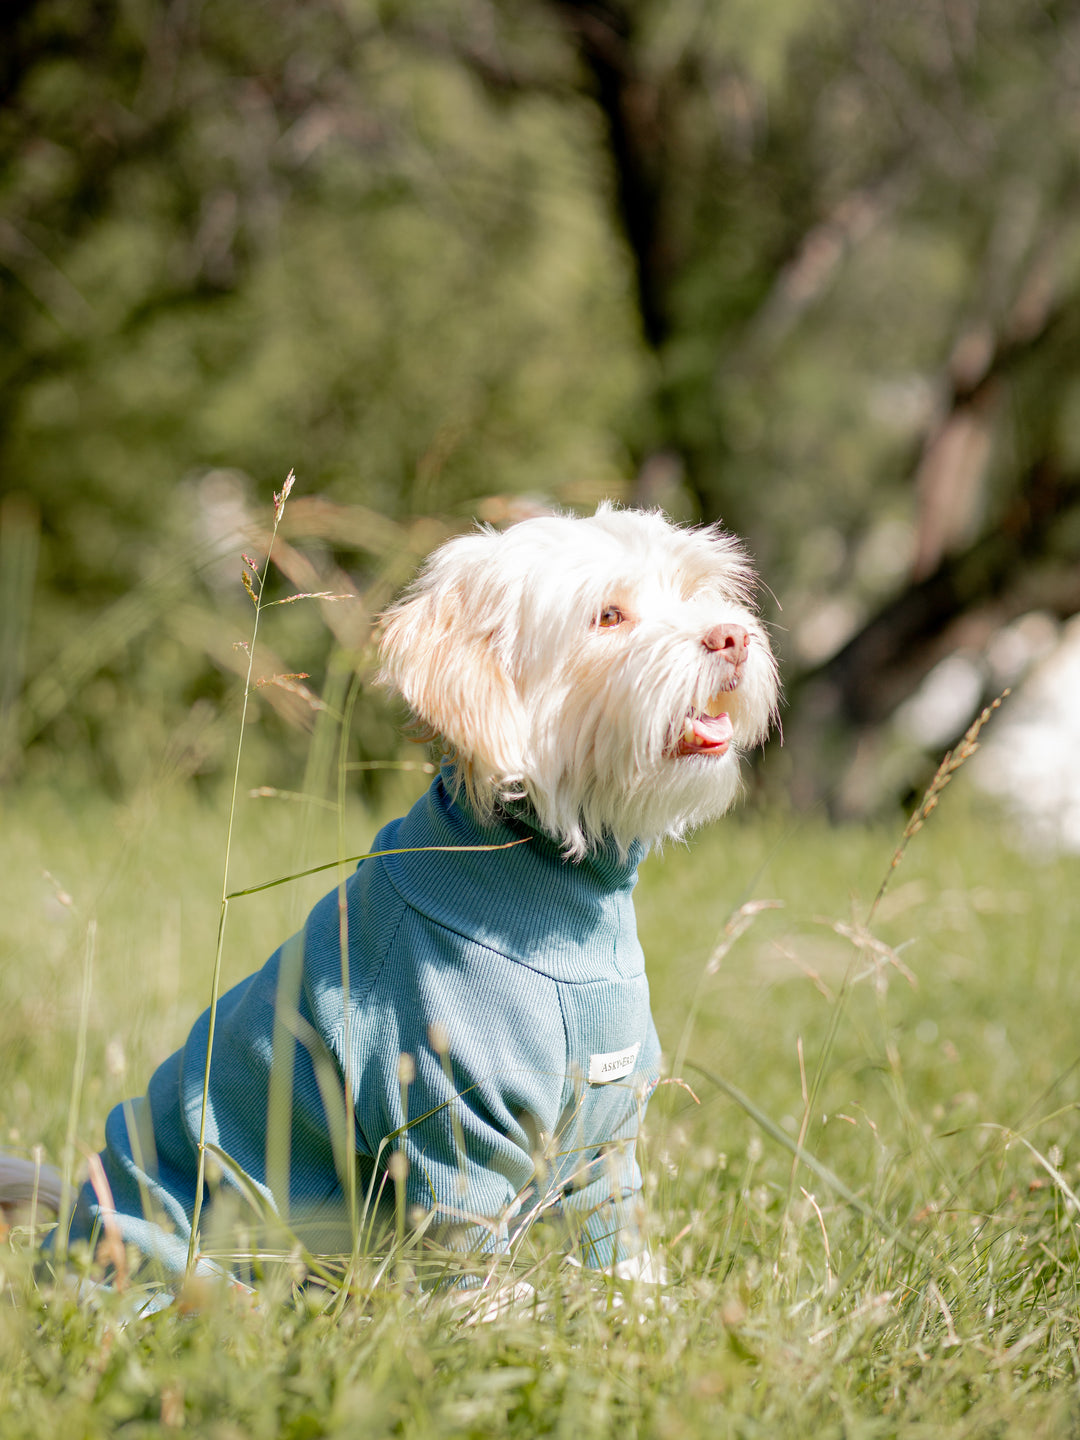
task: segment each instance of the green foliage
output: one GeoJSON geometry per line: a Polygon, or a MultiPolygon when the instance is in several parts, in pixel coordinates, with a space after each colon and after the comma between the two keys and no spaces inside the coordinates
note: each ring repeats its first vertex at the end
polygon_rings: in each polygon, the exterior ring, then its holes
{"type": "MultiPolygon", "coordinates": [[[[234,609],[209,562],[231,543],[213,492],[222,475],[250,508],[295,466],[302,490],[405,522],[417,516],[506,519],[520,495],[585,505],[608,493],[727,523],[746,536],[786,614],[779,640],[790,671],[820,663],[923,562],[1075,502],[1078,225],[1072,71],[1076,16],[1033,0],[932,7],[810,1],[649,5],[617,0],[591,17],[576,3],[228,3],[196,6],[23,0],[0,73],[0,486],[27,496],[40,516],[34,603],[18,634],[3,635],[6,673],[62,675],[62,694],[4,702],[7,774],[44,741],[118,788],[125,732],[192,725],[192,704],[221,708],[223,659],[204,638],[210,614],[234,609]],[[911,482],[952,420],[975,435],[934,478],[911,482]],[[123,600],[138,588],[161,629],[129,627],[123,600]]],[[[312,563],[340,562],[362,590],[379,576],[355,523],[319,533],[312,563]]],[[[1065,522],[1034,543],[1063,576],[1076,554],[1076,526],[1065,522]]],[[[321,680],[330,652],[311,631],[301,667],[321,680]]]]}
{"type": "MultiPolygon", "coordinates": [[[[269,482],[294,458],[308,488],[362,498],[394,514],[430,508],[430,493],[416,506],[415,486],[438,479],[444,505],[612,464],[596,446],[598,412],[614,417],[633,392],[632,332],[620,308],[618,267],[578,148],[591,137],[542,95],[502,113],[497,128],[477,82],[446,57],[416,55],[381,29],[374,12],[345,17],[328,6],[203,6],[193,33],[172,34],[155,7],[134,8],[142,63],[127,83],[106,72],[116,94],[70,96],[42,60],[22,95],[7,206],[29,225],[47,205],[25,178],[41,148],[59,152],[49,199],[72,209],[80,149],[65,132],[75,113],[89,130],[124,109],[139,144],[119,136],[100,182],[98,215],[68,214],[62,245],[65,278],[83,303],[77,347],[53,306],[24,334],[7,364],[29,372],[19,394],[10,464],[32,464],[32,487],[48,510],[68,515],[66,542],[92,570],[126,576],[118,549],[135,565],[138,538],[175,483],[198,467],[231,465],[269,482]],[[71,533],[108,504],[113,554],[96,559],[71,533]]],[[[37,301],[28,277],[12,298],[37,301]]]]}
{"type": "MultiPolygon", "coordinates": [[[[1023,290],[1042,284],[1055,304],[1076,289],[1074,145],[1059,107],[1068,86],[1060,54],[1075,18],[1039,5],[961,6],[945,14],[916,6],[817,5],[805,2],[745,17],[746,7],[720,6],[693,30],[693,69],[689,40],[658,86],[679,117],[680,166],[666,173],[672,265],[666,375],[678,430],[705,494],[779,575],[813,585],[797,554],[809,523],[855,541],[890,500],[910,520],[916,499],[910,488],[912,455],[946,404],[951,352],[968,330],[981,329],[990,347],[1009,334],[1023,290]]],[[[1036,364],[1042,398],[1027,390],[995,435],[997,483],[991,507],[1009,493],[1040,444],[1029,428],[1065,402],[1043,352],[1036,364]]]]}
{"type": "MultiPolygon", "coordinates": [[[[187,16],[155,6],[31,6],[23,23],[23,67],[0,128],[1,263],[0,371],[8,381],[2,464],[6,487],[28,492],[42,515],[39,578],[28,669],[39,670],[92,615],[177,566],[155,612],[173,611],[181,584],[188,604],[217,607],[197,573],[221,543],[197,478],[221,467],[240,474],[241,494],[266,496],[294,463],[304,491],[372,506],[397,519],[436,510],[466,524],[486,496],[509,490],[599,494],[625,471],[621,418],[640,394],[642,363],[624,298],[626,270],[594,185],[599,136],[593,117],[541,94],[498,108],[454,56],[412,44],[369,7],[210,4],[187,16]]],[[[139,686],[157,636],[116,634],[95,658],[120,704],[143,709],[139,686]]],[[[154,680],[164,723],[175,725],[192,697],[216,698],[198,647],[154,680]]],[[[106,775],[116,775],[89,696],[68,669],[70,721],[49,733],[71,751],[89,746],[106,775]]],[[[365,568],[348,539],[340,543],[362,583],[365,568]]],[[[317,641],[305,670],[326,660],[317,641]]]]}

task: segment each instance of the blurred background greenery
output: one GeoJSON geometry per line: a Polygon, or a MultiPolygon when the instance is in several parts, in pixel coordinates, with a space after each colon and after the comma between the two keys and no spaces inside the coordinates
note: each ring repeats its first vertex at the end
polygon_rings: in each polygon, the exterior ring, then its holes
{"type": "MultiPolygon", "coordinates": [[[[863,815],[917,787],[984,700],[1059,642],[1061,623],[1080,609],[1080,186],[1080,10],[1056,0],[596,0],[10,0],[0,61],[0,748],[4,779],[128,791],[156,775],[207,782],[228,768],[250,615],[238,555],[264,553],[273,492],[296,469],[273,594],[318,590],[361,597],[279,609],[264,633],[260,675],[307,674],[258,689],[260,772],[271,785],[313,783],[308,733],[367,650],[367,619],[439,539],[479,517],[498,523],[549,504],[588,508],[605,495],[727,525],[744,535],[764,575],[787,687],[786,742],[763,771],[777,793],[863,815]],[[919,726],[909,706],[936,674],[945,707],[919,726]]],[[[373,701],[357,708],[355,759],[393,755],[394,720],[373,701]]]]}

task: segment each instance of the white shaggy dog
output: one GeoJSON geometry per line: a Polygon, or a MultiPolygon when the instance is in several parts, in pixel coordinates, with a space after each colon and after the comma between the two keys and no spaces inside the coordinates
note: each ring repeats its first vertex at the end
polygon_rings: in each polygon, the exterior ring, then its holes
{"type": "Polygon", "coordinates": [[[608,835],[624,850],[633,842],[676,838],[727,811],[738,791],[738,753],[763,741],[774,716],[778,688],[776,667],[763,625],[751,607],[754,575],[737,541],[715,528],[677,528],[658,512],[620,510],[604,503],[592,518],[546,517],[455,539],[436,551],[403,601],[388,614],[382,645],[384,681],[402,694],[417,718],[452,747],[471,804],[488,816],[503,798],[527,796],[544,830],[560,839],[575,859],[608,835]]]}
{"type": "MultiPolygon", "coordinates": [[[[153,1075],[146,1096],[113,1110],[94,1186],[84,1186],[69,1224],[73,1238],[93,1241],[103,1227],[179,1276],[198,1245],[191,1228],[200,1212],[206,1225],[237,1174],[312,1250],[340,1248],[356,1196],[388,1195],[403,1184],[409,1212],[472,1251],[504,1253],[529,1217],[558,1214],[566,1223],[566,1242],[585,1263],[647,1272],[634,1202],[642,1184],[633,1145],[660,1060],[630,896],[645,849],[723,814],[737,795],[739,752],[762,741],[775,714],[778,676],[765,631],[751,604],[752,572],[738,544],[715,528],[680,529],[661,515],[602,506],[592,518],[542,517],[456,539],[437,550],[402,600],[383,618],[381,677],[447,751],[441,775],[407,815],[385,827],[351,879],[317,905],[300,933],[218,1003],[205,1135],[226,1168],[218,1189],[196,1197],[209,1014],[197,1021],[184,1047],[153,1075]],[[269,1122],[289,1117],[287,1144],[269,1122]]],[[[19,1162],[0,1169],[14,1187],[19,1162]]]]}

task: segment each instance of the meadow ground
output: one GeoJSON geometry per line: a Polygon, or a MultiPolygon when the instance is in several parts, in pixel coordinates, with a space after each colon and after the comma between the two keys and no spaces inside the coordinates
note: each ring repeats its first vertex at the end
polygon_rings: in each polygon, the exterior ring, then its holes
{"type": "MultiPolygon", "coordinates": [[[[644,866],[638,906],[659,1031],[671,1066],[688,1084],[664,1086],[651,1104],[643,1155],[653,1242],[673,1278],[663,1298],[568,1271],[539,1239],[517,1259],[543,1303],[477,1326],[445,1296],[417,1295],[406,1256],[362,1261],[349,1297],[328,1281],[296,1286],[300,1266],[268,1264],[257,1305],[225,1293],[201,1296],[201,1308],[121,1323],[131,1297],[105,1295],[83,1306],[28,1266],[25,1232],[14,1228],[1,1247],[0,1436],[138,1436],[175,1428],[216,1437],[412,1436],[827,1437],[1066,1435],[1080,1432],[1078,1284],[1080,901],[1076,862],[1020,856],[992,813],[978,809],[961,778],[911,844],[868,933],[862,927],[899,835],[890,830],[832,830],[816,819],[741,814],[644,866]],[[783,908],[742,909],[754,900],[779,900],[783,908]]],[[[104,1117],[179,1043],[210,995],[224,838],[223,807],[168,788],[119,808],[96,797],[11,793],[3,800],[4,902],[0,916],[0,1145],[62,1160],[82,1016],[86,1032],[85,1076],[77,1088],[79,1156],[101,1143],[104,1117]],[[89,935],[94,938],[87,1006],[81,1001],[89,935]]],[[[237,886],[298,870],[339,853],[333,814],[266,798],[241,805],[231,868],[237,886]]],[[[223,952],[226,984],[258,966],[329,885],[323,875],[233,903],[223,952]]],[[[346,852],[362,852],[376,825],[358,806],[345,820],[346,852]]],[[[396,797],[403,805],[425,780],[406,776],[396,797]]]]}

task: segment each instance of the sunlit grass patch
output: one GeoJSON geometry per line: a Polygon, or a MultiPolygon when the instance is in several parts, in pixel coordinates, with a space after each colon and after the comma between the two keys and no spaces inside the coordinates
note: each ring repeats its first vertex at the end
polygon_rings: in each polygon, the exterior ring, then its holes
{"type": "MultiPolygon", "coordinates": [[[[265,1266],[255,1299],[208,1290],[197,1313],[132,1320],[125,1296],[104,1294],[89,1308],[30,1271],[20,1234],[8,1236],[0,1402],[3,1434],[186,1426],[222,1434],[942,1434],[1065,1434],[1077,1418],[1077,1053],[1070,1020],[1080,1000],[1072,956],[1079,924],[1069,861],[1028,864],[961,795],[914,842],[874,927],[911,974],[861,956],[831,922],[865,915],[896,839],[884,831],[830,831],[818,822],[764,816],[733,819],[644,868],[638,904],[659,1029],[669,1056],[684,1044],[688,1086],[662,1086],[649,1111],[644,1148],[649,1233],[672,1275],[664,1295],[568,1270],[536,1234],[497,1284],[531,1283],[537,1298],[481,1326],[447,1294],[424,1292],[410,1256],[371,1255],[353,1274],[350,1297],[286,1255],[265,1266]],[[706,979],[687,1034],[691,1001],[729,917],[750,898],[785,902],[757,915],[706,979]],[[761,1109],[787,1144],[761,1128],[710,1076],[729,1082],[761,1109]],[[803,1148],[859,1200],[856,1207],[791,1152],[803,1148]],[[823,1044],[836,1029],[813,1114],[805,1106],[823,1044]],[[836,1027],[834,1009],[854,952],[858,964],[836,1027]]],[[[220,850],[220,817],[177,791],[163,798],[146,843],[130,844],[131,815],[94,800],[75,812],[8,803],[22,905],[8,907],[3,922],[10,974],[0,1124],[10,1146],[41,1141],[56,1160],[63,1142],[87,914],[99,922],[79,1139],[95,1145],[108,1107],[141,1083],[204,1002],[220,850]],[[180,906],[180,935],[162,922],[180,906]]],[[[275,889],[234,904],[224,965],[230,978],[257,966],[320,887],[299,898],[275,889]]],[[[292,807],[272,804],[239,821],[235,873],[258,882],[288,850],[292,807]]],[[[346,823],[362,850],[375,821],[356,809],[346,823]]],[[[313,849],[337,843],[332,816],[313,849]]]]}

